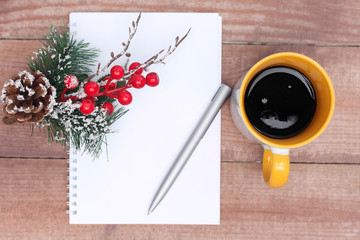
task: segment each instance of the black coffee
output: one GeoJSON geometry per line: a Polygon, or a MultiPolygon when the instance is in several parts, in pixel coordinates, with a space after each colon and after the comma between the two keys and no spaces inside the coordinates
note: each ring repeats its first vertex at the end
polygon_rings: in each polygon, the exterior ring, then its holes
{"type": "Polygon", "coordinates": [[[279,139],[288,138],[296,135],[305,129],[309,124],[313,118],[316,107],[316,95],[310,82],[303,74],[296,70],[288,67],[273,67],[265,70],[256,75],[250,82],[247,88],[244,101],[245,105],[245,110],[250,122],[260,133],[266,136],[279,139]]]}

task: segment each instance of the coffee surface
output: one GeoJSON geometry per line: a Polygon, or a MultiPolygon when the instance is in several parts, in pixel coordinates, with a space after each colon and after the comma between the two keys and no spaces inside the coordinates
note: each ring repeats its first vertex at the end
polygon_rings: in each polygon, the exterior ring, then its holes
{"type": "Polygon", "coordinates": [[[297,135],[309,125],[315,113],[316,105],[316,96],[312,85],[308,79],[301,73],[293,68],[285,67],[273,67],[264,70],[256,75],[250,82],[247,88],[244,101],[246,113],[251,124],[262,134],[269,137],[279,139],[288,138],[297,135]]]}

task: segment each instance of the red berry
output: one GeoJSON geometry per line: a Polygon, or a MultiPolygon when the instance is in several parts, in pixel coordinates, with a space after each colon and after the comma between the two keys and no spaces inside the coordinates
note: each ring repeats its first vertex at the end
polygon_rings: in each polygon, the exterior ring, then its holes
{"type": "Polygon", "coordinates": [[[109,115],[110,115],[114,112],[114,108],[113,104],[109,103],[111,102],[106,102],[103,106],[102,108],[106,110],[108,114],[109,115]]]}
{"type": "Polygon", "coordinates": [[[80,108],[81,113],[85,114],[83,115],[88,115],[92,113],[93,112],[95,108],[95,104],[90,100],[89,99],[85,99],[83,100],[82,100],[80,108]]]}
{"type": "Polygon", "coordinates": [[[85,85],[84,89],[85,93],[89,96],[94,96],[99,92],[100,88],[98,84],[94,82],[89,82],[85,85]]]}
{"type": "Polygon", "coordinates": [[[138,89],[144,87],[146,84],[146,80],[144,76],[138,74],[134,74],[130,79],[130,83],[133,87],[138,89]]]}
{"type": "MultiPolygon", "coordinates": [[[[141,64],[139,62],[135,62],[131,64],[129,68],[130,71],[135,69],[141,64]]],[[[143,70],[143,68],[139,68],[135,73],[136,74],[142,74],[143,70]]]]}
{"type": "Polygon", "coordinates": [[[74,75],[67,75],[64,80],[65,87],[69,89],[73,89],[77,87],[78,85],[78,80],[76,76],[74,75]]]}
{"type": "Polygon", "coordinates": [[[118,97],[119,103],[123,105],[129,105],[132,101],[132,97],[131,93],[126,90],[125,90],[121,92],[118,97]]]}
{"type": "Polygon", "coordinates": [[[124,70],[121,66],[117,65],[116,65],[112,67],[110,73],[111,73],[111,77],[114,79],[118,79],[117,80],[122,78],[124,74],[124,70]]]}
{"type": "Polygon", "coordinates": [[[158,85],[159,83],[159,77],[157,73],[153,72],[150,72],[152,73],[147,74],[146,79],[146,84],[151,87],[154,87],[158,85]]]}

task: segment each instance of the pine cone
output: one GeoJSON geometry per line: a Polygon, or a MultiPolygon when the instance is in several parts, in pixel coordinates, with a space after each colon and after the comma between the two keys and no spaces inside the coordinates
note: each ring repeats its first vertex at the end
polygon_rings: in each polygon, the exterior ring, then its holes
{"type": "Polygon", "coordinates": [[[5,82],[1,98],[5,105],[2,110],[6,115],[3,120],[5,124],[11,124],[15,122],[21,123],[30,122],[39,122],[43,119],[45,115],[51,112],[55,103],[56,89],[50,85],[49,81],[44,74],[38,71],[31,73],[24,71],[15,75],[10,79],[5,82]]]}

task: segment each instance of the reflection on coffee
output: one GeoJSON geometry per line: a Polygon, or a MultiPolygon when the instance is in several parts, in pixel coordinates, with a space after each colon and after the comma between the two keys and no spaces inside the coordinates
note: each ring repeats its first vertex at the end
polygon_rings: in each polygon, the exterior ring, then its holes
{"type": "Polygon", "coordinates": [[[262,134],[269,137],[279,139],[288,138],[296,135],[305,129],[310,123],[314,115],[316,107],[316,97],[313,87],[308,79],[300,72],[292,68],[279,66],[266,69],[258,74],[252,79],[247,87],[244,101],[246,114],[252,125],[262,134]]]}

